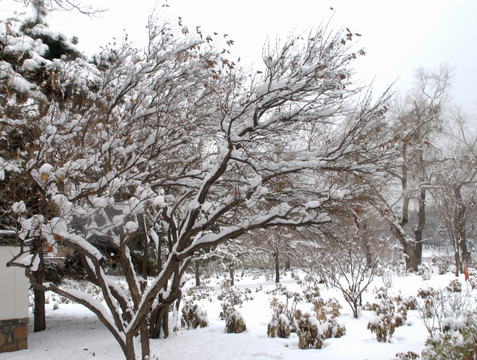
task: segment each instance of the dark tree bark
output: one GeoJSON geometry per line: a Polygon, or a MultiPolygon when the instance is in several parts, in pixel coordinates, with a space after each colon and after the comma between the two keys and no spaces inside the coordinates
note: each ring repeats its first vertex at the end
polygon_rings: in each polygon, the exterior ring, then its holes
{"type": "Polygon", "coordinates": [[[457,204],[457,208],[455,217],[454,222],[455,222],[454,226],[456,231],[457,241],[457,252],[461,251],[460,252],[460,260],[461,260],[459,264],[456,263],[457,271],[463,272],[463,263],[470,263],[471,259],[471,255],[468,249],[467,243],[466,232],[466,219],[467,207],[465,203],[462,199],[461,186],[456,186],[454,189],[454,194],[457,204]]]}
{"type": "Polygon", "coordinates": [[[201,284],[200,279],[200,270],[199,261],[196,261],[194,265],[195,279],[195,285],[196,287],[200,287],[201,284]]]}
{"type": "Polygon", "coordinates": [[[166,338],[169,336],[169,310],[170,306],[168,303],[162,305],[154,310],[151,314],[150,319],[150,327],[149,331],[150,337],[156,339],[160,338],[162,332],[163,337],[166,338]]]}
{"type": "Polygon", "coordinates": [[[230,285],[233,286],[234,286],[234,282],[235,272],[234,263],[232,262],[229,266],[230,285]]]}
{"type": "MultiPolygon", "coordinates": [[[[40,332],[46,330],[45,296],[45,291],[35,288],[34,289],[34,332],[40,332]]],[[[35,279],[36,283],[41,285],[43,282],[43,269],[44,263],[43,259],[42,244],[40,240],[33,241],[33,246],[32,248],[33,252],[38,254],[40,260],[38,266],[37,271],[32,272],[35,279]]]]}
{"type": "Polygon", "coordinates": [[[415,230],[415,242],[412,248],[413,252],[409,258],[410,262],[408,267],[416,272],[422,261],[423,235],[424,230],[426,222],[426,213],[425,215],[426,207],[426,190],[421,188],[420,193],[419,203],[418,220],[418,224],[415,230]]]}

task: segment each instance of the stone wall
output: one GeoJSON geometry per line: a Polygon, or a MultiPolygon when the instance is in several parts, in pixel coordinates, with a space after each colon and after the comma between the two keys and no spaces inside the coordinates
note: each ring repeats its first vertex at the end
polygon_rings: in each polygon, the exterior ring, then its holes
{"type": "Polygon", "coordinates": [[[14,351],[18,350],[27,349],[28,345],[28,317],[23,319],[0,320],[0,353],[14,351]]]}

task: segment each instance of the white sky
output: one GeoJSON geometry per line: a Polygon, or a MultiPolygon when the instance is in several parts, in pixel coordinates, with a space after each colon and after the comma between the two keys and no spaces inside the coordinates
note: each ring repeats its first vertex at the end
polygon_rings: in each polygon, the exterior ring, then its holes
{"type": "MultiPolygon", "coordinates": [[[[418,67],[434,68],[446,62],[454,71],[452,95],[456,104],[460,105],[468,112],[477,113],[477,48],[475,39],[477,35],[477,0],[329,0],[243,0],[237,1],[215,0],[169,0],[171,17],[182,16],[185,24],[191,29],[200,24],[204,33],[227,33],[235,41],[234,54],[241,57],[244,62],[251,63],[260,61],[263,44],[267,38],[285,37],[292,31],[305,30],[327,21],[333,15],[332,26],[337,29],[346,27],[362,35],[356,49],[363,47],[367,54],[354,65],[364,85],[374,80],[375,92],[380,92],[397,79],[396,89],[404,91],[410,87],[414,70],[418,67]]],[[[79,48],[89,53],[95,52],[114,37],[120,40],[125,32],[140,43],[145,38],[147,19],[157,0],[81,0],[82,4],[91,3],[96,7],[110,10],[91,19],[77,13],[56,13],[49,23],[52,29],[61,31],[69,36],[79,36],[79,48]]],[[[10,0],[0,0],[0,18],[4,17],[10,0]]]]}

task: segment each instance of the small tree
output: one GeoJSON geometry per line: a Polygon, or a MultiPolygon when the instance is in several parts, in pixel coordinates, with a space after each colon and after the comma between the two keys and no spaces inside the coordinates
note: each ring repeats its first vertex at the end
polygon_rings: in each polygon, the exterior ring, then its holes
{"type": "Polygon", "coordinates": [[[373,279],[377,269],[378,261],[377,257],[372,254],[371,238],[380,236],[371,232],[366,226],[366,219],[357,208],[348,213],[350,217],[340,217],[339,228],[333,226],[324,233],[317,247],[317,257],[320,261],[316,268],[321,277],[330,285],[339,289],[342,293],[346,302],[350,305],[354,318],[358,318],[359,308],[361,305],[362,295],[366,290],[373,279]]]}

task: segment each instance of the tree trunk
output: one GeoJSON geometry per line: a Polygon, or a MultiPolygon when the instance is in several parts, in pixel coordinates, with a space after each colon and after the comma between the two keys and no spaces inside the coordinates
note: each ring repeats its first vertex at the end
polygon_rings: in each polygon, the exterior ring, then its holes
{"type": "MultiPolygon", "coordinates": [[[[34,332],[40,332],[46,330],[45,296],[45,292],[42,290],[34,289],[34,332]]],[[[36,272],[32,272],[36,283],[40,285],[43,283],[43,268],[44,262],[43,258],[42,245],[41,241],[37,240],[39,241],[34,241],[33,249],[32,250],[38,254],[40,261],[36,272]]]]}
{"type": "Polygon", "coordinates": [[[131,335],[126,335],[126,342],[124,346],[122,348],[126,360],[137,360],[136,357],[134,343],[134,337],[130,336],[131,335]]]}
{"type": "Polygon", "coordinates": [[[462,262],[461,261],[460,256],[459,249],[457,246],[454,250],[455,266],[456,264],[455,276],[458,277],[461,271],[462,262]]]}
{"type": "Polygon", "coordinates": [[[235,271],[234,267],[234,263],[232,262],[229,266],[230,283],[231,286],[234,286],[234,275],[235,271]]]}
{"type": "MultiPolygon", "coordinates": [[[[410,270],[417,271],[420,264],[419,250],[416,246],[415,242],[406,235],[403,230],[402,223],[398,226],[392,223],[391,224],[391,229],[400,243],[403,249],[405,260],[406,270],[410,270]]],[[[421,257],[422,255],[422,249],[421,251],[421,257]]]]}
{"type": "Polygon", "coordinates": [[[162,304],[156,308],[151,314],[150,319],[150,326],[149,330],[150,338],[159,339],[162,333],[164,338],[167,338],[169,335],[169,304],[162,304]]]}
{"type": "Polygon", "coordinates": [[[144,234],[144,246],[142,264],[142,275],[144,279],[147,279],[148,275],[147,267],[148,263],[148,253],[149,249],[148,238],[146,234],[144,234]]]}
{"type": "Polygon", "coordinates": [[[285,270],[287,271],[291,270],[291,261],[289,256],[287,256],[285,264],[285,270]]]}
{"type": "Polygon", "coordinates": [[[145,321],[141,328],[140,332],[141,348],[142,360],[146,360],[149,359],[150,353],[150,349],[149,332],[148,328],[147,321],[145,321]]]}
{"type": "Polygon", "coordinates": [[[46,330],[45,302],[45,292],[41,290],[34,289],[34,332],[40,332],[46,330]]]}
{"type": "Polygon", "coordinates": [[[199,261],[196,261],[194,265],[195,265],[195,269],[194,267],[195,273],[195,285],[196,287],[200,287],[201,283],[200,282],[200,270],[199,261]]]}
{"type": "Polygon", "coordinates": [[[275,254],[274,259],[275,257],[275,283],[279,283],[280,281],[280,271],[279,255],[278,250],[275,254]]]}
{"type": "Polygon", "coordinates": [[[421,188],[420,193],[419,203],[418,220],[418,224],[415,230],[415,251],[414,249],[415,262],[413,265],[413,270],[417,270],[418,266],[421,264],[422,260],[423,236],[423,232],[425,227],[426,221],[426,213],[425,215],[426,207],[426,190],[421,188]]]}
{"type": "Polygon", "coordinates": [[[405,251],[404,249],[406,260],[405,258],[406,264],[406,270],[409,270],[418,271],[419,266],[420,264],[420,260],[418,254],[418,250],[416,244],[413,242],[407,242],[405,246],[405,251]]]}

